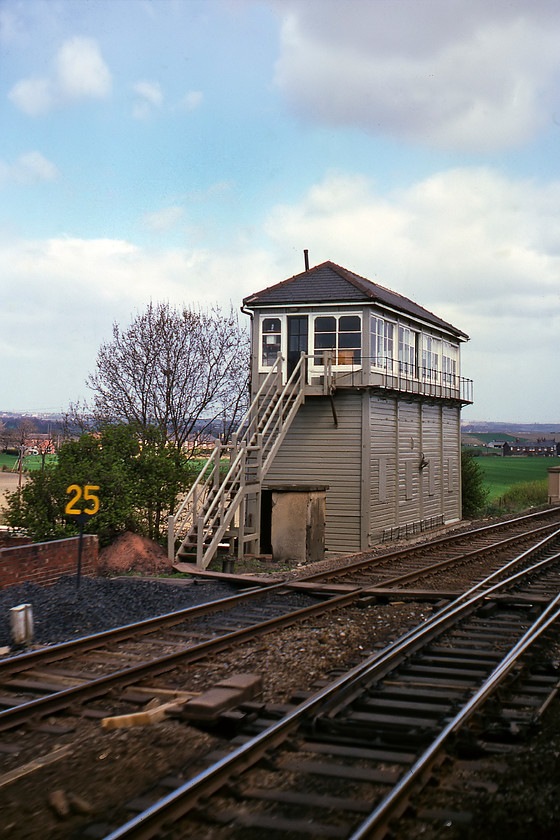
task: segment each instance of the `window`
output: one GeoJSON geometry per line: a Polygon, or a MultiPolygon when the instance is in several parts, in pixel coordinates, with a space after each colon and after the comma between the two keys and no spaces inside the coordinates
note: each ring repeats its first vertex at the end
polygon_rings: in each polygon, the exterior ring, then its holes
{"type": "Polygon", "coordinates": [[[439,362],[441,347],[441,341],[430,336],[425,335],[423,339],[422,358],[422,379],[434,382],[439,381],[439,362]]]}
{"type": "Polygon", "coordinates": [[[378,317],[372,315],[371,324],[371,344],[372,366],[387,369],[392,368],[393,350],[393,324],[378,317]]]}
{"type": "Polygon", "coordinates": [[[262,321],[262,351],[261,362],[263,366],[271,367],[274,364],[281,349],[281,322],[279,318],[264,318],[262,321]]]}
{"type": "Polygon", "coordinates": [[[451,386],[452,387],[457,387],[457,373],[458,351],[457,347],[444,341],[443,346],[442,365],[443,383],[451,386]]]}
{"type": "Polygon", "coordinates": [[[319,365],[325,364],[325,351],[332,351],[334,365],[346,365],[359,364],[361,360],[361,321],[360,316],[347,316],[319,316],[314,319],[314,364],[319,365]]]}
{"type": "Polygon", "coordinates": [[[416,355],[416,334],[408,328],[400,326],[399,329],[399,372],[404,375],[410,377],[416,377],[417,364],[416,355]]]}

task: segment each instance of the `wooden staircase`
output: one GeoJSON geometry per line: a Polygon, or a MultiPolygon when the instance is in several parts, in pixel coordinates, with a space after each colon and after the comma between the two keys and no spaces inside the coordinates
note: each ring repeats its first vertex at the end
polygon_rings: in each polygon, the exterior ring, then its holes
{"type": "Polygon", "coordinates": [[[260,502],[262,482],[298,410],[305,400],[306,357],[303,353],[285,385],[282,385],[282,359],[280,355],[256,394],[233,439],[232,447],[227,447],[217,444],[181,506],[169,520],[168,541],[168,555],[172,564],[175,560],[194,561],[204,570],[216,554],[220,544],[229,541],[231,555],[237,542],[237,555],[240,559],[251,545],[253,553],[258,553],[260,545],[260,502]],[[229,454],[229,467],[225,473],[222,463],[225,454],[229,454]]]}

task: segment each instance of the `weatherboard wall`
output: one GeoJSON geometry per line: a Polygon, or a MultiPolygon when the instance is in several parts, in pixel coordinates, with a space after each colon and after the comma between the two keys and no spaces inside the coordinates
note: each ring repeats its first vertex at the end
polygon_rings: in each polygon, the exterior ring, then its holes
{"type": "Polygon", "coordinates": [[[335,424],[331,403],[328,398],[308,398],[297,414],[270,469],[267,474],[265,484],[269,486],[289,482],[296,485],[329,485],[326,494],[326,523],[325,544],[327,550],[343,553],[358,551],[362,549],[361,538],[362,413],[362,393],[351,391],[336,393],[334,403],[338,424],[335,424]]]}
{"type": "Polygon", "coordinates": [[[402,526],[442,516],[446,523],[460,519],[460,483],[458,449],[458,440],[460,432],[459,409],[419,400],[403,400],[396,397],[383,398],[374,393],[370,397],[370,421],[371,431],[370,464],[371,484],[370,507],[370,539],[376,543],[386,528],[402,526]]]}
{"type": "Polygon", "coordinates": [[[325,397],[309,397],[299,411],[267,475],[265,484],[270,487],[288,482],[297,485],[328,485],[326,496],[326,550],[344,553],[364,550],[379,541],[386,529],[440,517],[447,523],[460,519],[460,484],[458,450],[459,409],[435,403],[381,396],[369,389],[337,391],[333,402],[337,421],[336,425],[330,400],[325,397]]]}

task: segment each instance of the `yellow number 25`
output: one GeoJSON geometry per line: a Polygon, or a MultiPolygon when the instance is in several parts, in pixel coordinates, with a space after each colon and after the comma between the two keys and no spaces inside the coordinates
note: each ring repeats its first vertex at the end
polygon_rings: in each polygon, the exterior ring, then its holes
{"type": "Polygon", "coordinates": [[[72,484],[66,490],[66,494],[72,494],[65,508],[65,515],[80,515],[82,512],[88,515],[92,515],[98,512],[99,508],[99,499],[95,491],[100,490],[99,486],[93,485],[85,485],[83,488],[76,484],[72,484]],[[77,504],[82,500],[90,504],[80,509],[77,504]]]}

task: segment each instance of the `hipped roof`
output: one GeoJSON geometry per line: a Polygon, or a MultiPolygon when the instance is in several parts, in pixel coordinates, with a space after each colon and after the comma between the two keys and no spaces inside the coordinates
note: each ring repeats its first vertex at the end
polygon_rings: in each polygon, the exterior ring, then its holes
{"type": "Polygon", "coordinates": [[[243,302],[244,306],[252,309],[271,306],[302,304],[341,303],[377,303],[417,319],[422,320],[449,332],[464,340],[468,340],[468,336],[457,328],[405,297],[354,273],[330,261],[326,261],[303,272],[245,298],[243,302]]]}

